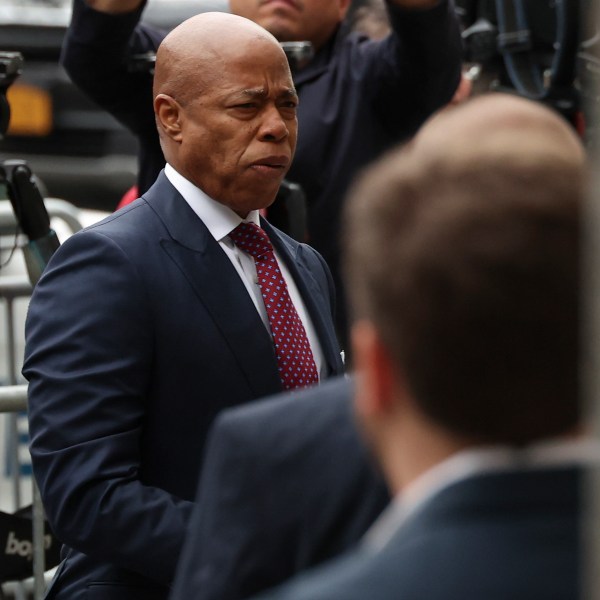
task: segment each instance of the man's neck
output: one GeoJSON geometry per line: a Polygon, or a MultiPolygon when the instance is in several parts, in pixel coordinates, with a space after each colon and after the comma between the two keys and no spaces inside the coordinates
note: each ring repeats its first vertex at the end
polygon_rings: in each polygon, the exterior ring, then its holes
{"type": "Polygon", "coordinates": [[[391,491],[396,494],[422,475],[455,454],[474,444],[474,441],[450,434],[435,424],[427,422],[420,418],[403,415],[402,422],[398,424],[395,432],[391,428],[386,434],[379,453],[383,471],[391,491]]]}

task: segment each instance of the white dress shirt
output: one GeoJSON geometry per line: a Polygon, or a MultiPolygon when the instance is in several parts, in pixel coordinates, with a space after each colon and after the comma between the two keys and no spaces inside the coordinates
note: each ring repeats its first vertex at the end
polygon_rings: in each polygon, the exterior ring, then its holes
{"type": "MultiPolygon", "coordinates": [[[[229,233],[243,221],[260,225],[259,210],[251,211],[244,220],[228,207],[212,199],[192,183],[180,175],[171,165],[165,164],[165,175],[205,225],[210,233],[219,244],[233,265],[245,286],[267,330],[272,335],[258,280],[254,259],[236,246],[229,237],[229,233]]],[[[324,376],[325,361],[323,352],[313,324],[296,284],[285,263],[274,249],[280,270],[287,285],[290,296],[305,329],[320,378],[324,376]]]]}

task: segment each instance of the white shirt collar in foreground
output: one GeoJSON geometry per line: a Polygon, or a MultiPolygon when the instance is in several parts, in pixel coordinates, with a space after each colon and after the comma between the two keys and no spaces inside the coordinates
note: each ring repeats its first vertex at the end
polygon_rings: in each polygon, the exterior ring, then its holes
{"type": "Polygon", "coordinates": [[[216,241],[220,242],[238,225],[243,221],[255,223],[260,226],[259,214],[258,210],[252,210],[244,220],[236,214],[233,210],[210,197],[194,184],[182,176],[170,164],[165,165],[165,174],[169,180],[203,222],[216,241]]]}
{"type": "Polygon", "coordinates": [[[386,545],[401,525],[427,501],[445,488],[461,480],[480,474],[514,470],[537,468],[553,468],[572,465],[600,465],[600,442],[590,438],[555,438],[519,449],[503,446],[474,447],[456,453],[424,473],[398,494],[364,536],[364,542],[371,551],[378,551],[386,545]]]}

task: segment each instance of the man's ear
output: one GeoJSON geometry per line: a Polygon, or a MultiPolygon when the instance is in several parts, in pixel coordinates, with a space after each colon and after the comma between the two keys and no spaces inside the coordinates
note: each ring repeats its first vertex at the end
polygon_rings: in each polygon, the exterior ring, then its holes
{"type": "Polygon", "coordinates": [[[386,414],[394,410],[395,385],[394,372],[389,354],[373,324],[367,320],[361,320],[353,323],[351,335],[353,354],[353,361],[357,375],[355,404],[357,412],[366,419],[380,418],[386,414]]]}
{"type": "Polygon", "coordinates": [[[175,99],[166,94],[158,94],[154,100],[154,109],[159,126],[167,136],[177,142],[181,141],[181,107],[175,99]]]}

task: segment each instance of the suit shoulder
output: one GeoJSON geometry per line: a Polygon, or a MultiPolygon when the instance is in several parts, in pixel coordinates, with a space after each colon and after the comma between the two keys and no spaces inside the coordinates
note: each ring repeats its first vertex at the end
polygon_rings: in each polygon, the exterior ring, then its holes
{"type": "Polygon", "coordinates": [[[249,404],[224,410],[220,413],[215,422],[215,428],[237,427],[241,425],[253,423],[263,423],[272,420],[279,422],[281,417],[290,411],[296,416],[301,414],[314,415],[314,410],[317,406],[326,411],[329,407],[333,413],[344,407],[349,407],[353,389],[352,379],[344,376],[340,376],[327,380],[323,384],[297,392],[287,392],[266,397],[249,404]]]}
{"type": "MultiPolygon", "coordinates": [[[[295,393],[284,393],[272,396],[241,406],[223,410],[216,419],[211,430],[209,445],[227,450],[234,442],[237,447],[245,447],[247,451],[270,454],[269,450],[275,445],[280,448],[279,456],[282,462],[287,455],[296,456],[300,446],[309,450],[315,439],[323,441],[328,439],[332,430],[347,432],[353,428],[351,405],[352,383],[343,377],[337,377],[313,388],[295,393]]],[[[354,435],[351,430],[347,435],[354,435]]]]}
{"type": "Polygon", "coordinates": [[[138,199],[133,203],[80,230],[65,240],[64,245],[76,244],[80,246],[112,243],[128,252],[144,241],[148,241],[166,232],[165,228],[154,212],[143,199],[138,199]]]}

